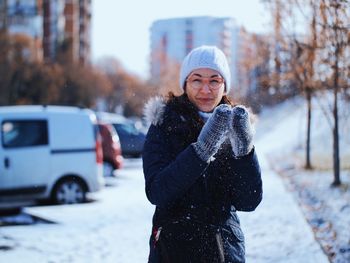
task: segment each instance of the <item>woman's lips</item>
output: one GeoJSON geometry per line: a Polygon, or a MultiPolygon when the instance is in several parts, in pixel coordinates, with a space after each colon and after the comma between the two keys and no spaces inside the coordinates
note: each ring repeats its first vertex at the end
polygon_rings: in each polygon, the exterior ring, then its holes
{"type": "Polygon", "coordinates": [[[212,101],[214,99],[210,98],[197,98],[197,100],[203,103],[207,103],[212,101]]]}

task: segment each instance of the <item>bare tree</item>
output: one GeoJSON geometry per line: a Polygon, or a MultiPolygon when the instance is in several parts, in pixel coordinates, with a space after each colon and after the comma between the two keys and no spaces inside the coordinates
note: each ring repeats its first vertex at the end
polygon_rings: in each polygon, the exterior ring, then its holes
{"type": "Polygon", "coordinates": [[[270,71],[269,84],[270,82],[269,92],[276,101],[282,101],[293,96],[294,96],[300,92],[297,88],[293,74],[293,60],[296,55],[295,43],[291,39],[291,34],[292,32],[290,24],[292,20],[293,14],[292,6],[288,0],[262,0],[266,5],[272,17],[272,33],[270,39],[270,53],[271,57],[269,63],[270,67],[270,71]]]}
{"type": "Polygon", "coordinates": [[[68,64],[64,66],[64,83],[59,92],[60,95],[58,103],[64,105],[73,105],[83,107],[87,107],[92,108],[96,106],[96,101],[99,96],[106,95],[111,89],[111,85],[107,77],[101,72],[93,67],[89,66],[82,66],[78,64],[68,64]]]}
{"type": "MultiPolygon", "coordinates": [[[[334,180],[332,185],[336,186],[341,184],[340,175],[339,140],[338,99],[341,89],[346,94],[349,84],[348,78],[349,72],[349,46],[350,38],[349,27],[350,23],[349,19],[350,15],[349,0],[292,0],[284,1],[282,5],[280,0],[269,0],[267,1],[274,9],[275,32],[280,32],[285,33],[291,31],[294,33],[289,36],[289,42],[293,43],[296,50],[296,56],[292,61],[293,75],[300,89],[304,92],[307,103],[307,113],[306,168],[311,168],[310,153],[311,122],[312,112],[312,99],[314,91],[322,86],[332,90],[333,94],[332,122],[333,142],[333,160],[334,180]],[[304,23],[309,27],[304,29],[302,34],[289,25],[289,30],[287,23],[300,16],[304,17],[304,23]],[[282,21],[280,18],[283,11],[292,14],[282,21]],[[282,23],[282,26],[275,24],[282,23]]],[[[299,27],[301,25],[300,21],[296,21],[299,27]]]]}
{"type": "Polygon", "coordinates": [[[179,85],[180,63],[170,58],[167,58],[165,63],[162,66],[160,76],[156,83],[157,88],[159,94],[166,95],[170,92],[174,93],[175,95],[179,95],[183,92],[179,85]]]}
{"type": "Polygon", "coordinates": [[[271,98],[271,94],[269,93],[270,75],[269,67],[270,51],[270,40],[269,36],[248,33],[244,28],[241,27],[239,39],[239,46],[237,74],[237,84],[239,88],[233,90],[234,100],[241,100],[252,108],[256,112],[260,112],[262,105],[270,105],[275,102],[271,98]]]}
{"type": "Polygon", "coordinates": [[[306,143],[306,152],[305,169],[312,169],[311,158],[311,133],[312,111],[312,100],[313,94],[316,90],[315,71],[314,69],[316,61],[316,55],[318,47],[317,30],[316,26],[318,17],[317,9],[319,5],[319,0],[309,0],[305,1],[295,0],[290,0],[288,4],[292,7],[296,7],[297,11],[304,16],[308,26],[305,28],[307,32],[304,38],[299,37],[296,33],[292,34],[292,40],[295,44],[297,50],[295,59],[292,66],[295,80],[296,80],[301,91],[304,92],[307,104],[306,143]],[[304,11],[307,7],[308,13],[304,11]]]}
{"type": "Polygon", "coordinates": [[[345,73],[348,69],[348,61],[344,63],[343,56],[349,55],[350,49],[350,35],[349,31],[350,19],[350,15],[349,0],[320,0],[319,12],[320,16],[320,37],[324,48],[323,50],[322,63],[329,69],[327,72],[326,78],[332,80],[330,87],[333,92],[333,164],[334,180],[332,184],[334,186],[341,185],[340,172],[339,141],[339,129],[338,106],[338,99],[340,91],[342,79],[345,77],[345,73]]]}
{"type": "Polygon", "coordinates": [[[8,88],[11,77],[12,72],[10,64],[10,60],[8,56],[8,54],[11,48],[10,43],[10,38],[6,32],[7,31],[1,31],[0,34],[0,105],[4,105],[8,104],[9,90],[8,88]]]}
{"type": "Polygon", "coordinates": [[[106,95],[103,99],[105,100],[107,107],[107,111],[111,112],[115,112],[117,108],[121,109],[123,114],[127,116],[142,116],[143,107],[145,103],[155,92],[155,88],[150,85],[147,81],[143,80],[136,76],[126,71],[116,58],[107,57],[99,61],[97,66],[104,72],[108,78],[111,84],[111,89],[106,95]]]}

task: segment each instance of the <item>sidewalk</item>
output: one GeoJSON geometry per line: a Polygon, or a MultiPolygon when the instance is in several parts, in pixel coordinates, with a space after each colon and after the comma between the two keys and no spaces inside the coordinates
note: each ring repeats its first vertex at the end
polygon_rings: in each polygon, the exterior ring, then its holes
{"type": "Polygon", "coordinates": [[[250,213],[239,212],[242,228],[246,238],[246,247],[247,263],[329,263],[328,259],[321,249],[320,245],[315,240],[311,229],[304,217],[300,208],[290,192],[288,192],[283,184],[282,180],[275,172],[270,169],[266,156],[270,151],[278,151],[291,140],[295,139],[288,131],[288,127],[298,124],[294,114],[299,114],[299,112],[295,111],[280,122],[278,126],[268,125],[277,128],[266,131],[255,143],[262,171],[264,193],[262,202],[254,212],[250,213]]]}

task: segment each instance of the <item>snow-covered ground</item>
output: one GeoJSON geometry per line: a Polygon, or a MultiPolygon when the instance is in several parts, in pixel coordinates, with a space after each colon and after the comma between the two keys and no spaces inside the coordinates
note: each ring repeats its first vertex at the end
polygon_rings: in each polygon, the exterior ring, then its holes
{"type": "Polygon", "coordinates": [[[264,196],[261,205],[252,213],[240,213],[242,226],[246,236],[247,250],[247,262],[257,263],[298,262],[312,263],[315,262],[328,262],[327,258],[321,250],[320,246],[314,239],[313,234],[300,209],[290,193],[287,192],[279,176],[271,169],[267,158],[271,152],[275,153],[284,151],[299,138],[300,134],[291,132],[300,126],[301,108],[302,101],[299,100],[293,101],[272,109],[267,110],[261,114],[257,126],[256,147],[262,169],[264,188],[264,196]]]}
{"type": "MultiPolygon", "coordinates": [[[[24,212],[55,222],[54,224],[40,223],[31,225],[0,227],[0,262],[119,262],[124,263],[147,262],[148,248],[148,241],[154,207],[150,205],[145,196],[141,160],[126,160],[125,167],[117,173],[117,178],[110,181],[110,186],[91,196],[94,201],[85,204],[65,206],[40,206],[25,208],[24,212]]],[[[246,236],[247,263],[300,263],[323,263],[330,262],[315,238],[312,229],[304,217],[303,210],[299,207],[296,196],[285,187],[283,179],[271,168],[276,156],[285,156],[300,143],[303,133],[300,128],[303,124],[302,118],[305,114],[303,100],[294,100],[274,109],[270,109],[263,112],[258,123],[256,139],[256,147],[261,164],[264,184],[264,198],[261,204],[253,213],[239,213],[243,230],[246,236]]],[[[349,211],[346,207],[341,215],[348,218],[349,211]]]]}
{"type": "Polygon", "coordinates": [[[147,201],[144,193],[143,176],[141,168],[141,160],[127,161],[124,169],[118,172],[118,179],[111,180],[108,187],[90,197],[95,201],[85,204],[61,206],[41,206],[26,208],[26,212],[54,222],[56,224],[38,224],[27,226],[18,226],[4,227],[0,229],[0,246],[8,245],[12,248],[6,251],[0,251],[0,262],[144,262],[147,257],[148,236],[150,231],[153,208],[147,201]]]}
{"type": "Polygon", "coordinates": [[[272,118],[277,114],[281,115],[281,111],[289,114],[293,111],[283,108],[295,108],[299,104],[300,108],[299,125],[291,126],[287,136],[294,136],[295,133],[299,135],[289,143],[283,145],[282,150],[270,151],[268,155],[270,166],[281,175],[288,190],[292,192],[294,197],[298,202],[306,218],[313,230],[316,238],[329,258],[331,262],[336,263],[350,262],[350,135],[350,102],[339,96],[339,126],[341,170],[340,178],[343,184],[339,187],[330,187],[333,181],[332,160],[332,119],[325,116],[325,112],[331,112],[332,100],[332,94],[318,94],[313,103],[311,141],[311,164],[315,169],[306,171],[303,167],[305,163],[306,107],[304,100],[293,100],[273,109],[273,112],[265,111],[263,115],[269,114],[272,118]]]}

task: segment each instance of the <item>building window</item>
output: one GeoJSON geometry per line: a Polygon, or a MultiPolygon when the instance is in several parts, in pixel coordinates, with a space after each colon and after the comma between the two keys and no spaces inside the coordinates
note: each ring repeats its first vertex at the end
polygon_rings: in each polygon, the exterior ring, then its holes
{"type": "Polygon", "coordinates": [[[188,54],[193,48],[193,31],[188,29],[185,32],[185,39],[186,43],[185,44],[186,54],[188,54]]]}
{"type": "Polygon", "coordinates": [[[186,56],[193,48],[193,20],[191,19],[186,19],[185,22],[185,48],[186,56]]]}
{"type": "Polygon", "coordinates": [[[192,27],[193,23],[193,20],[191,19],[186,19],[185,22],[186,27],[192,27]]]}

